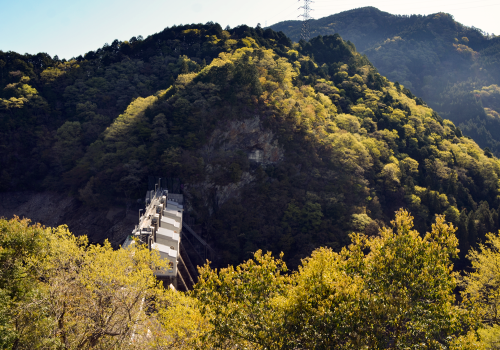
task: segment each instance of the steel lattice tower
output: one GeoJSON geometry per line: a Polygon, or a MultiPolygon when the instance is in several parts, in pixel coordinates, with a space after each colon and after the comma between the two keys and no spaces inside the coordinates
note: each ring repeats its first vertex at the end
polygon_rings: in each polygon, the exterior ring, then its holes
{"type": "MultiPolygon", "coordinates": [[[[303,14],[302,14],[297,17],[302,17],[303,22],[302,27],[301,35],[301,39],[308,41],[310,38],[310,23],[309,23],[312,18],[310,15],[310,11],[312,11],[310,4],[314,2],[315,1],[309,0],[302,0],[304,1],[304,5],[298,8],[304,10],[303,14]]],[[[299,0],[300,3],[301,0],[299,0]]]]}

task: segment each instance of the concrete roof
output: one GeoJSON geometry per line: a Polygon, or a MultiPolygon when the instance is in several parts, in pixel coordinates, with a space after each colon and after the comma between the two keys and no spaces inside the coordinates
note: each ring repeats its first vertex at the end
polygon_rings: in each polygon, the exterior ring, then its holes
{"type": "Polygon", "coordinates": [[[171,205],[176,206],[181,209],[183,209],[183,205],[177,202],[173,201],[167,199],[167,205],[171,205]]]}
{"type": "Polygon", "coordinates": [[[164,216],[162,216],[161,221],[174,226],[175,227],[180,229],[180,222],[174,219],[164,216]]]}
{"type": "Polygon", "coordinates": [[[157,233],[155,234],[157,234],[171,238],[172,240],[179,241],[180,235],[171,230],[164,228],[159,227],[157,233]]]}
{"type": "Polygon", "coordinates": [[[156,249],[161,253],[167,254],[168,256],[173,258],[177,258],[177,251],[176,251],[165,245],[157,243],[153,243],[151,248],[156,250],[156,249]]]}
{"type": "Polygon", "coordinates": [[[182,218],[183,213],[177,210],[169,208],[165,209],[164,208],[164,212],[166,212],[170,214],[172,214],[180,218],[182,218]]]}

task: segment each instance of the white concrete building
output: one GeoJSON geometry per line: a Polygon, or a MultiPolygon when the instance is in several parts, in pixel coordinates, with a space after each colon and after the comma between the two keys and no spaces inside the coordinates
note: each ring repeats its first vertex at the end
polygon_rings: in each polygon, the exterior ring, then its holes
{"type": "Polygon", "coordinates": [[[163,228],[171,230],[179,234],[182,228],[182,225],[180,219],[179,221],[169,217],[163,216],[162,217],[160,221],[160,227],[163,228]]]}
{"type": "Polygon", "coordinates": [[[157,231],[156,234],[156,243],[158,243],[169,247],[174,250],[178,252],[179,250],[180,238],[180,234],[173,231],[172,230],[160,227],[157,231]]]}
{"type": "Polygon", "coordinates": [[[163,269],[155,268],[154,274],[158,277],[176,277],[177,273],[177,267],[178,251],[170,248],[169,246],[158,243],[153,243],[151,247],[152,250],[158,250],[160,254],[161,260],[168,260],[167,267],[163,269]]]}

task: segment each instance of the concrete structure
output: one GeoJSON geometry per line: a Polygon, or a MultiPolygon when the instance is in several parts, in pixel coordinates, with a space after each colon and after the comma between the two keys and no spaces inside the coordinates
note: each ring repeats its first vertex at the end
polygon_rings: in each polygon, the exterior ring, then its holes
{"type": "Polygon", "coordinates": [[[162,244],[169,247],[175,251],[179,251],[180,239],[180,234],[174,232],[174,231],[160,227],[157,232],[156,235],[156,243],[162,244]]]}
{"type": "Polygon", "coordinates": [[[168,209],[164,209],[162,214],[165,217],[171,218],[179,222],[180,222],[182,228],[182,226],[183,210],[168,209]]]}
{"type": "Polygon", "coordinates": [[[155,275],[159,278],[166,280],[167,283],[172,283],[177,289],[178,263],[178,259],[180,259],[180,251],[183,209],[183,194],[178,194],[172,195],[173,199],[169,199],[169,193],[165,190],[159,189],[155,191],[148,191],[146,195],[146,207],[143,213],[139,218],[139,223],[134,229],[131,236],[124,242],[123,247],[126,247],[134,242],[133,237],[148,245],[149,249],[159,251],[161,259],[168,260],[168,268],[154,271],[155,275]]]}
{"type": "Polygon", "coordinates": [[[181,220],[177,220],[169,217],[163,216],[160,221],[160,227],[168,229],[173,231],[179,234],[182,228],[182,222],[181,220]]]}
{"type": "Polygon", "coordinates": [[[160,269],[153,267],[155,276],[162,281],[163,285],[187,291],[195,285],[198,271],[191,258],[202,259],[197,262],[202,265],[206,261],[208,252],[214,257],[214,251],[203,238],[184,222],[183,216],[184,210],[184,199],[182,194],[172,194],[161,188],[159,183],[155,184],[150,182],[149,186],[154,185],[156,190],[147,192],[145,198],[146,208],[139,211],[139,223],[125,241],[123,247],[140,242],[148,246],[150,250],[158,250],[160,258],[167,262],[167,268],[160,269]],[[182,244],[181,237],[185,239],[188,248],[182,244]]]}
{"type": "Polygon", "coordinates": [[[168,246],[158,243],[153,243],[151,248],[154,250],[158,250],[160,254],[161,260],[168,260],[167,268],[161,269],[155,269],[154,274],[158,277],[172,277],[177,275],[178,253],[178,249],[177,251],[168,246]]]}

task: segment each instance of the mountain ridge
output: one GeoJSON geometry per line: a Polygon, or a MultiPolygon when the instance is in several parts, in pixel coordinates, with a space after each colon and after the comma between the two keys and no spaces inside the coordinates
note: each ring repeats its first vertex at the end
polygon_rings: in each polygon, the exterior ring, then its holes
{"type": "MultiPolygon", "coordinates": [[[[497,118],[500,106],[492,100],[491,96],[497,96],[500,82],[500,37],[489,35],[474,27],[467,27],[455,21],[451,15],[444,13],[438,13],[426,16],[418,15],[404,16],[392,15],[372,7],[367,7],[343,12],[316,20],[310,22],[312,35],[330,35],[337,32],[344,38],[353,42],[360,51],[368,57],[381,74],[388,77],[392,81],[397,81],[403,85],[425,101],[443,117],[451,120],[483,147],[487,147],[498,155],[500,151],[499,145],[500,119],[497,118]]],[[[270,26],[276,30],[282,30],[294,40],[299,40],[301,22],[297,21],[287,21],[270,26]]]]}
{"type": "Polygon", "coordinates": [[[143,197],[148,175],[181,179],[188,208],[202,228],[204,237],[219,250],[218,265],[236,264],[249,257],[254,250],[284,251],[291,266],[296,266],[319,245],[339,249],[349,243],[349,233],[355,231],[374,234],[391,220],[395,210],[403,206],[410,209],[420,230],[427,230],[436,214],[443,214],[459,228],[458,234],[464,253],[488,232],[498,228],[498,200],[500,163],[492,154],[465,137],[451,121],[443,119],[408,89],[381,76],[366,57],[357,52],[353,44],[337,35],[317,37],[307,42],[293,43],[282,33],[244,26],[224,31],[218,24],[175,26],[146,39],[112,44],[68,63],[42,55],[38,57],[0,53],[0,59],[8,59],[0,97],[4,106],[0,113],[2,175],[0,184],[3,190],[23,189],[56,191],[76,197],[89,207],[106,208],[117,202],[128,205],[143,197]]]}

